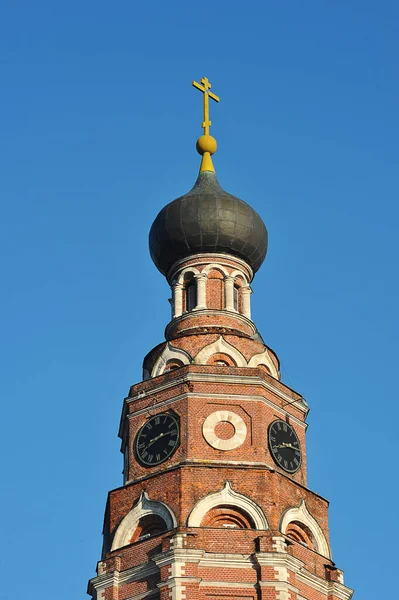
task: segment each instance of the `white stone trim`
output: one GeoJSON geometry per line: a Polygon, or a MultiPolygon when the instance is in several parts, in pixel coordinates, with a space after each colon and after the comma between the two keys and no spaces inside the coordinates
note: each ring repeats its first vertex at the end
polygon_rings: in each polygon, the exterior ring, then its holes
{"type": "Polygon", "coordinates": [[[231,450],[237,448],[242,445],[245,440],[247,433],[247,428],[245,423],[239,415],[229,410],[222,410],[211,413],[205,420],[202,429],[203,435],[205,439],[213,448],[225,451],[231,450]],[[228,439],[222,439],[217,436],[215,432],[215,429],[218,424],[224,422],[230,422],[233,426],[235,431],[233,436],[228,439]]]}
{"type": "Polygon", "coordinates": [[[215,581],[201,580],[199,584],[199,588],[207,587],[214,588],[239,589],[253,589],[257,587],[256,583],[241,582],[221,581],[215,581]]]}
{"type": "Polygon", "coordinates": [[[232,490],[230,483],[226,482],[222,490],[218,492],[209,494],[199,501],[192,510],[188,518],[188,527],[200,527],[204,517],[211,509],[221,505],[227,505],[234,506],[244,511],[253,521],[256,529],[265,530],[269,529],[268,523],[265,515],[261,507],[249,498],[232,490]]]}
{"type": "Polygon", "coordinates": [[[147,492],[142,492],[137,502],[122,520],[119,525],[115,533],[112,544],[111,551],[115,550],[121,547],[128,545],[133,534],[138,524],[140,519],[144,516],[152,514],[160,516],[165,522],[167,531],[177,526],[177,521],[175,516],[171,509],[164,503],[150,500],[147,492]]]}
{"type": "Polygon", "coordinates": [[[264,352],[255,355],[250,359],[248,363],[248,367],[255,367],[261,364],[265,364],[270,370],[270,374],[279,380],[279,374],[274,364],[271,359],[267,347],[264,352]]]}
{"type": "Polygon", "coordinates": [[[283,514],[280,525],[280,531],[285,534],[288,526],[292,521],[297,521],[307,526],[313,535],[316,546],[315,550],[320,554],[330,559],[331,559],[331,553],[326,539],[321,528],[315,519],[309,512],[303,499],[302,499],[299,506],[289,509],[283,514]]]}
{"type": "Polygon", "coordinates": [[[194,358],[194,364],[206,364],[211,356],[218,353],[223,353],[228,355],[236,364],[236,366],[241,367],[247,366],[247,362],[242,354],[233,346],[224,340],[221,335],[216,341],[204,347],[194,358]]]}
{"type": "Polygon", "coordinates": [[[157,377],[163,373],[167,364],[169,360],[175,359],[181,361],[184,365],[192,363],[192,359],[188,352],[182,349],[174,347],[168,342],[165,347],[163,351],[156,361],[153,367],[151,374],[151,378],[157,377]]]}

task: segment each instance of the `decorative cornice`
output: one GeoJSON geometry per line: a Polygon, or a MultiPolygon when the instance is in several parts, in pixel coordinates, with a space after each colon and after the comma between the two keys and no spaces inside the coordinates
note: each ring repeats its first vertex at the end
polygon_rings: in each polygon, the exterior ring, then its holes
{"type": "MultiPolygon", "coordinates": [[[[170,331],[182,322],[191,319],[196,319],[200,316],[212,317],[213,316],[226,318],[227,316],[239,322],[241,322],[252,331],[252,335],[257,334],[257,329],[253,321],[242,314],[235,311],[229,311],[225,309],[218,310],[214,309],[202,308],[187,312],[185,312],[171,320],[167,325],[165,329],[165,338],[169,339],[170,331]]],[[[236,329],[242,336],[243,334],[238,327],[234,328],[231,326],[217,322],[213,322],[208,318],[206,325],[206,329],[217,329],[229,330],[236,329]]],[[[187,330],[180,332],[178,337],[182,337],[183,335],[187,335],[187,330]]],[[[197,326],[190,328],[193,330],[201,330],[201,326],[197,326]]],[[[249,339],[249,332],[247,336],[249,339]]]]}
{"type": "Polygon", "coordinates": [[[310,587],[312,587],[326,596],[334,595],[340,600],[350,600],[354,591],[343,584],[337,582],[327,581],[311,573],[307,570],[304,569],[297,573],[297,581],[299,581],[310,587]]]}
{"type": "Polygon", "coordinates": [[[169,283],[173,280],[175,274],[183,264],[194,259],[196,265],[206,265],[211,262],[215,262],[215,257],[218,263],[231,267],[228,261],[235,263],[246,269],[249,275],[249,280],[252,281],[254,275],[252,269],[246,261],[233,255],[214,252],[216,253],[201,253],[190,255],[175,262],[170,268],[166,276],[169,283]]]}
{"type": "MultiPolygon", "coordinates": [[[[127,414],[126,416],[130,419],[140,415],[149,413],[149,411],[157,412],[160,408],[184,399],[195,398],[201,397],[201,399],[218,400],[222,401],[224,405],[228,404],[232,406],[231,401],[261,402],[273,408],[277,412],[284,416],[287,414],[285,410],[263,396],[258,395],[230,394],[214,393],[216,394],[206,393],[185,392],[168,399],[167,399],[156,404],[127,414]]],[[[307,429],[307,424],[290,414],[290,420],[300,427],[307,429]]]]}

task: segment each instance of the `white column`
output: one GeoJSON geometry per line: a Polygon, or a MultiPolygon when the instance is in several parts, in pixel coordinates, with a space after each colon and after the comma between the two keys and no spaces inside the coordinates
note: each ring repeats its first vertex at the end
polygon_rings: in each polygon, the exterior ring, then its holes
{"type": "Polygon", "coordinates": [[[182,283],[177,282],[172,285],[172,318],[175,318],[181,315],[183,311],[183,287],[184,287],[182,283]]]}
{"type": "Polygon", "coordinates": [[[206,303],[206,295],[207,273],[199,273],[201,274],[195,275],[195,277],[197,284],[197,304],[194,310],[199,310],[207,308],[206,303]]]}
{"type": "Polygon", "coordinates": [[[242,314],[249,319],[251,319],[250,298],[250,296],[252,292],[251,288],[248,286],[246,287],[241,287],[240,289],[242,296],[242,314]]]}
{"type": "Polygon", "coordinates": [[[224,280],[225,300],[225,309],[231,311],[235,311],[234,302],[234,277],[232,276],[226,276],[224,280]]]}

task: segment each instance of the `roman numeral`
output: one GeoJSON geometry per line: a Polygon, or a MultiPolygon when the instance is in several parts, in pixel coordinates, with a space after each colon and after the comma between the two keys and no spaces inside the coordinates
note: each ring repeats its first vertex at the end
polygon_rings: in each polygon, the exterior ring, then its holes
{"type": "Polygon", "coordinates": [[[160,423],[160,417],[158,416],[154,418],[154,423],[155,425],[159,425],[160,423]]]}
{"type": "Polygon", "coordinates": [[[156,456],[156,461],[160,461],[161,460],[161,456],[162,455],[158,454],[156,456]]]}

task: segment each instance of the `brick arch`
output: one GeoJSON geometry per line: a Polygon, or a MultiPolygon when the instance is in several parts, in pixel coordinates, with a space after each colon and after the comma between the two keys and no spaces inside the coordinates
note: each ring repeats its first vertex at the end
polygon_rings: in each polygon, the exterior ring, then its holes
{"type": "MultiPolygon", "coordinates": [[[[280,531],[286,535],[290,531],[289,527],[291,523],[295,523],[295,529],[298,536],[299,534],[298,527],[301,527],[303,532],[302,536],[307,533],[313,547],[318,553],[328,558],[331,558],[331,554],[327,540],[320,526],[314,518],[309,512],[307,508],[304,500],[301,500],[300,505],[287,510],[283,513],[280,524],[280,531]]],[[[291,533],[293,533],[293,528],[291,525],[291,533]]]]}
{"type": "Polygon", "coordinates": [[[225,353],[214,353],[208,360],[206,364],[209,365],[230,366],[236,366],[236,363],[231,356],[225,353]]]}
{"type": "Polygon", "coordinates": [[[177,521],[175,516],[171,509],[164,503],[150,500],[147,492],[142,492],[137,502],[122,520],[116,530],[111,547],[111,551],[127,545],[133,541],[141,522],[141,527],[149,527],[151,523],[150,519],[145,520],[145,517],[154,516],[153,525],[156,521],[160,527],[162,520],[165,524],[165,530],[174,529],[177,525],[177,521]]]}
{"type": "Polygon", "coordinates": [[[238,493],[233,490],[229,482],[226,482],[222,490],[218,492],[209,494],[199,501],[194,507],[189,515],[187,523],[188,527],[201,527],[204,518],[209,511],[218,507],[223,507],[227,506],[238,511],[248,522],[252,523],[255,529],[264,530],[269,529],[267,519],[261,507],[248,497],[238,493]]]}
{"type": "Polygon", "coordinates": [[[245,512],[234,506],[228,505],[218,505],[218,506],[210,509],[201,522],[202,527],[228,528],[243,529],[254,529],[255,525],[252,518],[245,512]]]}

